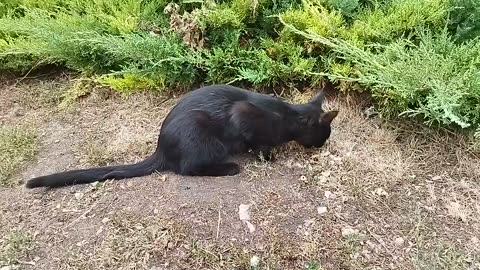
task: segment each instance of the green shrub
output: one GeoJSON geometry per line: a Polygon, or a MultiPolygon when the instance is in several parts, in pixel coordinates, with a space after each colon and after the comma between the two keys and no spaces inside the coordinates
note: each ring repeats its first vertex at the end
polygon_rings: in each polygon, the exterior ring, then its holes
{"type": "Polygon", "coordinates": [[[480,0],[452,0],[451,6],[450,18],[448,26],[451,33],[457,42],[461,42],[475,38],[480,36],[480,0]]]}
{"type": "Polygon", "coordinates": [[[369,88],[374,96],[379,102],[381,110],[388,115],[394,115],[403,114],[411,116],[422,115],[428,124],[435,122],[448,125],[454,124],[464,128],[480,126],[480,43],[472,41],[460,45],[454,43],[446,31],[433,35],[429,32],[420,32],[420,41],[418,45],[406,40],[399,40],[386,46],[378,44],[376,52],[359,48],[339,39],[326,38],[313,34],[309,34],[291,29],[298,33],[330,47],[345,59],[355,65],[355,76],[345,76],[345,74],[333,73],[325,74],[337,79],[357,82],[369,88]]]}
{"type": "Polygon", "coordinates": [[[141,90],[160,90],[167,87],[190,87],[199,83],[223,83],[234,82],[262,86],[271,86],[294,82],[308,82],[314,85],[325,75],[347,82],[359,82],[375,96],[382,111],[388,115],[423,115],[428,123],[454,124],[466,128],[479,125],[478,58],[480,23],[480,0],[200,0],[177,1],[165,0],[121,0],[117,1],[97,0],[4,0],[0,5],[0,71],[14,71],[23,73],[46,64],[61,65],[80,72],[85,77],[124,93],[130,93],[141,90]]]}
{"type": "MultiPolygon", "coordinates": [[[[306,1],[302,9],[292,9],[288,10],[281,15],[283,19],[286,23],[294,25],[298,29],[315,33],[322,36],[329,37],[334,37],[338,36],[340,31],[343,31],[344,23],[342,16],[337,10],[329,11],[324,7],[320,5],[315,5],[306,1]]],[[[294,35],[288,28],[283,28],[281,35],[284,40],[295,40],[294,35]]]]}

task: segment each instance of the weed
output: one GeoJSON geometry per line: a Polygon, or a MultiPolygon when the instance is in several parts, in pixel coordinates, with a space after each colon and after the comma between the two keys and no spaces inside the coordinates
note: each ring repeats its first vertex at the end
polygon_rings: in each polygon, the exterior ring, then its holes
{"type": "Polygon", "coordinates": [[[0,239],[0,265],[9,265],[18,263],[20,259],[26,256],[28,252],[33,248],[33,237],[29,234],[22,231],[14,230],[7,235],[0,239]]]}

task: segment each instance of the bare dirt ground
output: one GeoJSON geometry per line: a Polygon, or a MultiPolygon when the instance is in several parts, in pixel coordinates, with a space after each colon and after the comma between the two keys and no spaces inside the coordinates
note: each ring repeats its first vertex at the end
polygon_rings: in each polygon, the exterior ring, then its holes
{"type": "MultiPolygon", "coordinates": [[[[61,95],[73,87],[73,81],[67,76],[62,78],[3,82],[0,86],[0,122],[3,127],[29,127],[35,129],[39,149],[34,159],[23,164],[12,179],[14,186],[0,188],[0,269],[340,269],[480,269],[480,160],[463,136],[401,123],[384,123],[379,118],[366,119],[363,112],[365,107],[357,98],[341,94],[329,97],[327,107],[340,109],[331,138],[323,149],[307,151],[292,143],[280,149],[275,163],[256,162],[252,156],[247,155],[237,158],[243,168],[238,176],[217,178],[180,177],[170,173],[157,174],[146,177],[50,190],[25,190],[20,182],[32,177],[68,169],[139,161],[153,151],[161,122],[176,100],[150,94],[136,94],[126,98],[100,89],[68,107],[60,107],[61,95]],[[249,204],[254,232],[239,217],[240,204],[249,204]]],[[[311,93],[294,96],[296,100],[307,99],[311,93]]]]}

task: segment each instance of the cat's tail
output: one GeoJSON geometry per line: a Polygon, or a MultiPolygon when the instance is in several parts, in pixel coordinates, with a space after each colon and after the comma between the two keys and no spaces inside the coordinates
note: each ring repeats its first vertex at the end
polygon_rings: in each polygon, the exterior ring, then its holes
{"type": "Polygon", "coordinates": [[[116,180],[137,177],[151,174],[156,171],[160,171],[164,170],[163,157],[157,150],[155,153],[146,159],[138,163],[134,164],[102,167],[86,169],[75,170],[57,173],[49,175],[33,178],[27,181],[25,185],[26,188],[47,187],[51,188],[71,185],[99,182],[112,179],[112,180],[116,180]]]}

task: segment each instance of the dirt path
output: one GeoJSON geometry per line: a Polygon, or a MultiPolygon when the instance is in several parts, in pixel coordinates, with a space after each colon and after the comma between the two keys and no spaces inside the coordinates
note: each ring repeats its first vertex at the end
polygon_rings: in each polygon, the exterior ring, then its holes
{"type": "MultiPolygon", "coordinates": [[[[460,136],[449,136],[417,127],[413,128],[383,124],[378,119],[366,120],[354,98],[343,95],[329,99],[328,106],[340,109],[331,140],[322,150],[306,151],[292,144],[281,148],[275,163],[259,163],[247,155],[237,158],[244,169],[235,177],[209,178],[180,177],[169,173],[120,181],[70,187],[46,192],[42,190],[27,191],[21,186],[0,188],[0,262],[7,269],[250,269],[252,257],[259,256],[258,269],[480,269],[480,187],[480,163],[460,136]],[[252,233],[239,218],[239,204],[251,204],[251,223],[256,227],[252,233]]],[[[39,151],[34,160],[24,165],[15,177],[15,181],[67,169],[108,164],[133,162],[144,158],[153,150],[161,122],[175,101],[144,94],[123,98],[116,95],[101,95],[96,92],[66,111],[58,109],[58,96],[72,85],[67,79],[28,81],[16,85],[9,83],[1,86],[0,123],[4,126],[34,126],[39,139],[39,151]]]]}

